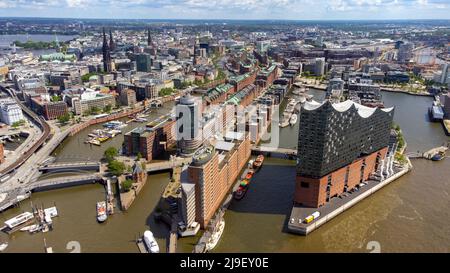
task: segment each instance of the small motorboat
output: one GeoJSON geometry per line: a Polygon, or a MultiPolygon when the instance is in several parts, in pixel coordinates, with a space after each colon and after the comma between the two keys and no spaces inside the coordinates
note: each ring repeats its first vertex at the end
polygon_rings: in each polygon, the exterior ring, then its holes
{"type": "Polygon", "coordinates": [[[38,226],[37,224],[33,224],[33,225],[26,226],[20,229],[20,231],[28,231],[36,229],[38,226]]]}
{"type": "Polygon", "coordinates": [[[0,252],[2,252],[8,247],[8,243],[4,243],[0,244],[0,252]]]}

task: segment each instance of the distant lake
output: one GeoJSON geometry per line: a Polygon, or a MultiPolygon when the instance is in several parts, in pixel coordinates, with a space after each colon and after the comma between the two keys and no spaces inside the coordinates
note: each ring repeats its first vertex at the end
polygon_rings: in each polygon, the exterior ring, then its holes
{"type": "MultiPolygon", "coordinates": [[[[11,44],[13,42],[17,40],[21,42],[25,42],[29,40],[36,41],[48,42],[56,40],[55,39],[55,35],[39,34],[32,35],[20,34],[16,34],[12,35],[0,35],[0,46],[7,46],[11,44]]],[[[57,35],[58,40],[61,42],[67,41],[77,37],[78,36],[70,35],[57,35]]]]}
{"type": "MultiPolygon", "coordinates": [[[[29,40],[37,42],[41,41],[46,42],[55,41],[55,35],[41,34],[35,34],[31,35],[23,34],[15,34],[11,35],[7,35],[0,35],[0,48],[8,47],[15,41],[25,42],[29,40]]],[[[36,56],[44,54],[48,54],[56,51],[53,49],[43,49],[41,50],[29,50],[36,56]]],[[[58,41],[63,42],[76,38],[78,36],[70,35],[57,35],[58,41]]]]}

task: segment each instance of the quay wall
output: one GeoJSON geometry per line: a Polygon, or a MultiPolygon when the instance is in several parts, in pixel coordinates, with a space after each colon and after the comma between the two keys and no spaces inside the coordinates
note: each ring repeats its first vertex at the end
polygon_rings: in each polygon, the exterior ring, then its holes
{"type": "Polygon", "coordinates": [[[136,114],[144,110],[144,106],[140,106],[135,109],[118,113],[116,113],[103,117],[89,120],[74,127],[70,129],[70,131],[69,136],[73,136],[82,130],[92,125],[94,125],[100,123],[108,122],[114,120],[126,117],[132,115],[136,114]]]}
{"type": "Polygon", "coordinates": [[[366,198],[385,186],[399,178],[407,173],[412,169],[409,161],[408,168],[405,169],[393,175],[372,188],[353,199],[352,200],[329,213],[321,217],[305,228],[298,227],[294,225],[288,224],[288,230],[293,233],[297,233],[301,235],[307,235],[324,224],[366,198]]]}

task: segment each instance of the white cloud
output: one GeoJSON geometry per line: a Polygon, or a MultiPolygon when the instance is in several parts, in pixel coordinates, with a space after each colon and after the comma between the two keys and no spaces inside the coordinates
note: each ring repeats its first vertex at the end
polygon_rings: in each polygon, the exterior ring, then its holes
{"type": "Polygon", "coordinates": [[[66,0],[67,6],[72,8],[85,7],[86,7],[86,6],[89,2],[89,0],[66,0]]]}

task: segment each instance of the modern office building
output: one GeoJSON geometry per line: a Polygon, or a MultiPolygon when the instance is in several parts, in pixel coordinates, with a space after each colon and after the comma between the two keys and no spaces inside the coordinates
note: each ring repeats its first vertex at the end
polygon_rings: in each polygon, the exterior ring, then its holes
{"type": "Polygon", "coordinates": [[[136,93],[134,90],[130,89],[125,89],[121,91],[119,96],[119,100],[121,104],[121,105],[126,106],[133,107],[137,102],[136,97],[136,93]]]}
{"type": "Polygon", "coordinates": [[[65,115],[68,111],[68,108],[66,102],[62,101],[53,102],[45,100],[44,100],[39,96],[37,96],[30,99],[30,107],[33,111],[39,115],[41,115],[47,120],[52,120],[56,119],[61,116],[65,115]]]}
{"type": "Polygon", "coordinates": [[[327,203],[331,199],[351,190],[362,182],[367,180],[371,174],[375,172],[388,151],[390,133],[394,112],[393,108],[371,108],[356,103],[350,100],[334,104],[328,101],[322,103],[314,102],[308,102],[302,107],[300,115],[300,125],[298,143],[298,156],[296,186],[294,200],[297,204],[308,207],[318,207],[327,203]]]}
{"type": "Polygon", "coordinates": [[[4,123],[10,125],[11,125],[16,122],[22,120],[24,120],[24,118],[21,107],[13,100],[11,99],[3,99],[1,100],[0,101],[0,120],[4,123]]]}
{"type": "Polygon", "coordinates": [[[175,145],[175,141],[173,133],[175,122],[175,118],[169,114],[161,117],[149,123],[144,127],[138,127],[125,134],[124,138],[123,149],[124,154],[128,156],[136,155],[140,153],[142,157],[149,161],[166,151],[168,147],[175,145]]]}
{"type": "Polygon", "coordinates": [[[176,124],[177,144],[179,152],[183,155],[191,155],[201,146],[203,142],[202,131],[202,103],[200,99],[187,94],[187,95],[181,97],[176,105],[176,124]]]}
{"type": "Polygon", "coordinates": [[[315,61],[315,76],[323,76],[325,73],[325,58],[316,58],[315,61]]]}
{"type": "Polygon", "coordinates": [[[151,55],[147,53],[141,53],[135,55],[136,63],[136,70],[139,72],[150,72],[151,70],[152,62],[151,55]]]}
{"type": "Polygon", "coordinates": [[[378,84],[373,84],[371,79],[365,81],[361,80],[360,82],[349,81],[348,86],[349,93],[350,95],[354,94],[358,99],[361,104],[367,106],[371,107],[382,106],[383,104],[382,100],[381,89],[378,84]]]}
{"type": "Polygon", "coordinates": [[[109,94],[102,93],[98,91],[86,88],[82,88],[80,89],[72,89],[64,91],[63,95],[63,99],[68,105],[72,107],[72,111],[77,115],[85,114],[94,109],[103,110],[107,106],[115,107],[116,103],[116,99],[113,95],[109,94]]]}
{"type": "Polygon", "coordinates": [[[410,61],[413,57],[413,53],[414,45],[413,43],[406,42],[404,43],[399,45],[397,58],[399,63],[406,63],[410,61]]]}
{"type": "MultiPolygon", "coordinates": [[[[195,183],[194,183],[187,181],[187,178],[183,177],[182,176],[181,191],[182,195],[181,200],[181,215],[184,222],[186,226],[189,226],[196,221],[195,208],[196,204],[195,203],[195,183]]],[[[187,172],[186,171],[181,174],[187,174],[187,172]]]]}

